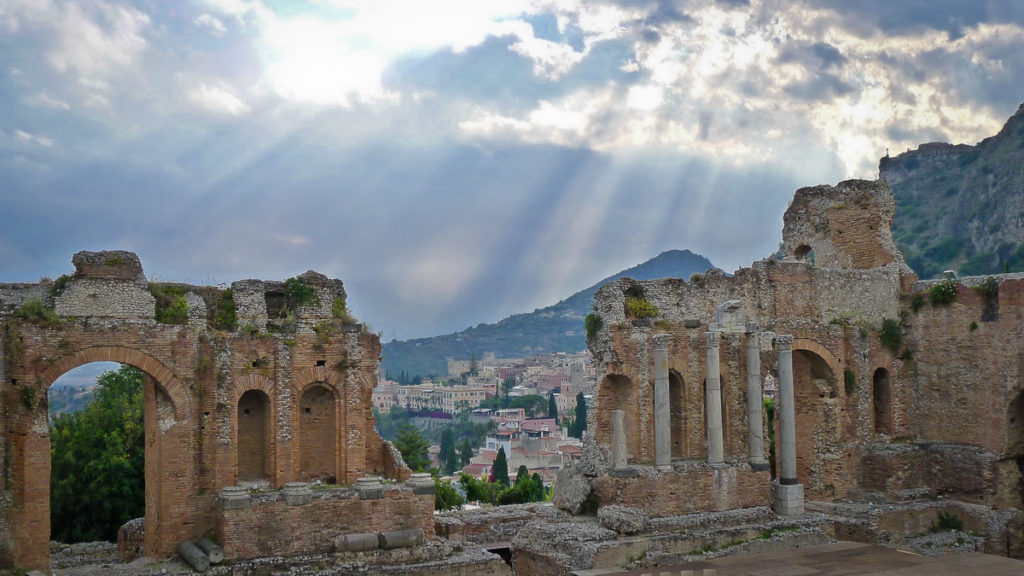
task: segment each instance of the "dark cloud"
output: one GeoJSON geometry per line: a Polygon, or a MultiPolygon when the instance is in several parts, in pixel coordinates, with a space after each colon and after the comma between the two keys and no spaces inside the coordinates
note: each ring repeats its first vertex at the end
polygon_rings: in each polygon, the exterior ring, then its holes
{"type": "Polygon", "coordinates": [[[858,35],[865,37],[881,32],[888,35],[901,35],[916,34],[928,29],[945,31],[951,40],[960,38],[971,28],[981,23],[1015,23],[1024,24],[1024,3],[1002,0],[899,0],[862,0],[855,2],[844,0],[821,0],[817,5],[833,10],[841,16],[840,25],[858,35]]]}

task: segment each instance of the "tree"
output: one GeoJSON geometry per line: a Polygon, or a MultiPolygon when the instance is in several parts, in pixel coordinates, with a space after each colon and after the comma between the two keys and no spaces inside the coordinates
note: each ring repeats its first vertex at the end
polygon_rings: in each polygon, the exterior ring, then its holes
{"type": "Polygon", "coordinates": [[[428,453],[429,443],[422,435],[418,429],[410,424],[404,424],[396,435],[394,443],[397,449],[400,451],[407,466],[415,472],[421,472],[425,471],[429,468],[430,464],[428,453]]]}
{"type": "Polygon", "coordinates": [[[545,488],[541,476],[536,471],[531,477],[534,483],[537,490],[535,495],[534,500],[539,502],[545,500],[545,488]]]}
{"type": "Polygon", "coordinates": [[[464,502],[462,497],[449,482],[438,479],[435,479],[435,510],[441,510],[441,511],[461,509],[464,502]]]}
{"type": "Polygon", "coordinates": [[[574,437],[582,439],[583,433],[586,429],[587,425],[586,419],[587,415],[587,411],[586,402],[582,391],[577,394],[576,400],[575,419],[572,426],[570,427],[569,434],[574,437]]]}
{"type": "Polygon", "coordinates": [[[501,446],[493,463],[491,474],[495,483],[499,484],[504,487],[509,487],[510,482],[507,459],[503,446],[501,446]]]}
{"type": "Polygon", "coordinates": [[[82,411],[55,415],[51,425],[51,521],[52,539],[64,542],[77,542],[101,540],[115,541],[119,527],[127,521],[145,515],[144,475],[143,372],[133,367],[123,364],[118,370],[106,372],[98,378],[98,387],[94,398],[82,411]]]}
{"type": "Polygon", "coordinates": [[[518,469],[515,481],[515,485],[519,485],[525,480],[530,480],[530,475],[528,470],[525,465],[520,465],[518,469]]]}
{"type": "Polygon", "coordinates": [[[549,395],[548,402],[548,418],[553,418],[557,420],[558,416],[558,412],[557,403],[553,392],[549,395]]]}
{"type": "Polygon", "coordinates": [[[473,450],[472,446],[468,437],[463,439],[459,452],[460,463],[463,467],[469,464],[473,455],[473,450]]]}

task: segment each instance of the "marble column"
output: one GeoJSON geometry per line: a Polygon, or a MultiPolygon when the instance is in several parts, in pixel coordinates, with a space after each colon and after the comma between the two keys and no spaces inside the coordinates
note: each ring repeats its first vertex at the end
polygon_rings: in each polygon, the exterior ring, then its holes
{"type": "Polygon", "coordinates": [[[780,458],[780,475],[777,483],[773,487],[774,511],[785,516],[794,516],[804,514],[804,501],[803,486],[799,484],[797,475],[795,403],[794,394],[794,380],[792,358],[792,347],[793,339],[791,335],[777,335],[776,340],[778,355],[778,364],[779,386],[777,403],[778,409],[780,458]]]}
{"type": "Polygon", "coordinates": [[[747,323],[746,327],[747,337],[747,392],[749,463],[754,470],[768,470],[768,462],[764,455],[763,440],[763,395],[761,385],[761,373],[760,346],[758,328],[757,323],[747,323]]]}
{"type": "Polygon", "coordinates": [[[708,462],[713,464],[724,462],[724,449],[721,394],[720,362],[719,345],[721,333],[717,331],[705,332],[707,344],[706,359],[705,401],[705,416],[707,424],[707,454],[708,462]]]}
{"type": "Polygon", "coordinates": [[[626,435],[625,412],[622,410],[613,410],[611,413],[611,453],[613,469],[621,469],[626,467],[628,455],[626,445],[627,444],[626,435]]]}
{"type": "Polygon", "coordinates": [[[661,469],[667,469],[671,467],[671,447],[670,408],[668,362],[668,343],[671,335],[665,334],[660,334],[653,337],[654,345],[654,372],[655,376],[654,389],[654,417],[655,465],[661,469]]]}

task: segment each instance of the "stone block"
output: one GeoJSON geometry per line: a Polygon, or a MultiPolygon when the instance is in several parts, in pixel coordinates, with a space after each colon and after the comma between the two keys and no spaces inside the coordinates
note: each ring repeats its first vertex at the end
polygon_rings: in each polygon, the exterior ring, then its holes
{"type": "Polygon", "coordinates": [[[433,495],[435,492],[435,484],[430,474],[424,473],[414,473],[405,485],[412,488],[414,494],[419,495],[433,495]]]}
{"type": "Polygon", "coordinates": [[[798,516],[804,514],[804,488],[802,484],[785,485],[781,484],[776,481],[773,485],[773,508],[776,513],[782,516],[798,516]]]}
{"type": "Polygon", "coordinates": [[[221,509],[225,511],[249,509],[251,506],[251,496],[246,488],[239,486],[227,486],[221,492],[219,499],[221,509]]]}
{"type": "Polygon", "coordinates": [[[383,486],[380,482],[379,477],[366,477],[358,479],[354,488],[360,499],[365,500],[383,498],[383,486]]]}

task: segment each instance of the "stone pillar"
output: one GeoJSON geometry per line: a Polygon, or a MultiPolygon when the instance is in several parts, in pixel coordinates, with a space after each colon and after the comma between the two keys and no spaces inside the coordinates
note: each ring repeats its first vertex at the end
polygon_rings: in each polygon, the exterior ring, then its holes
{"type": "Polygon", "coordinates": [[[796,431],[793,366],[792,361],[792,345],[793,339],[791,335],[777,335],[776,340],[778,355],[778,366],[779,386],[777,404],[778,408],[780,476],[777,484],[773,488],[775,509],[780,515],[790,516],[804,514],[803,486],[798,483],[796,466],[797,462],[795,441],[796,431]]]}
{"type": "Polygon", "coordinates": [[[707,427],[708,462],[712,464],[724,462],[724,447],[722,413],[719,345],[721,333],[717,331],[705,332],[707,344],[706,361],[705,415],[707,427]]]}
{"type": "Polygon", "coordinates": [[[665,334],[660,334],[653,337],[654,345],[654,372],[655,376],[654,391],[654,410],[655,416],[654,429],[655,451],[655,465],[661,469],[671,469],[671,445],[670,410],[668,364],[668,343],[671,335],[665,334]]]}
{"type": "Polygon", "coordinates": [[[625,412],[622,410],[613,410],[611,414],[611,447],[612,465],[613,469],[621,469],[627,467],[627,461],[625,412]]]}
{"type": "Polygon", "coordinates": [[[746,327],[747,337],[747,392],[749,464],[755,470],[767,470],[770,465],[764,455],[763,440],[763,395],[761,387],[761,377],[760,346],[758,328],[757,323],[747,323],[746,327]]]}

